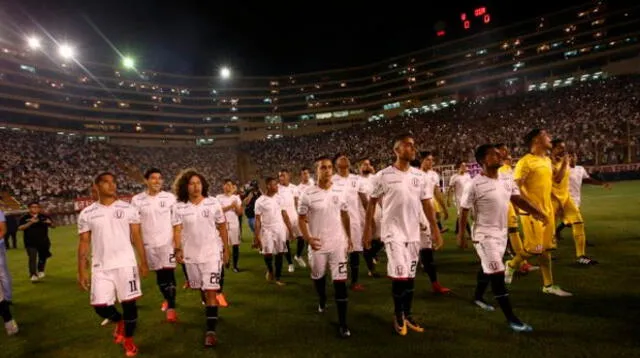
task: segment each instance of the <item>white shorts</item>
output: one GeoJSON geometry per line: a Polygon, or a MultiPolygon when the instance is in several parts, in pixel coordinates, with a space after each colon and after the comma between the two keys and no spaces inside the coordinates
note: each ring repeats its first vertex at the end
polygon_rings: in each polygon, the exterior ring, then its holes
{"type": "Polygon", "coordinates": [[[481,234],[474,234],[473,239],[474,246],[481,262],[482,269],[485,274],[493,274],[505,271],[505,267],[503,262],[503,258],[506,248],[508,239],[506,235],[503,237],[497,237],[481,234]]]}
{"type": "Polygon", "coordinates": [[[387,276],[393,279],[403,280],[415,278],[419,258],[420,242],[385,242],[385,250],[388,258],[387,269],[387,276]]]}
{"type": "Polygon", "coordinates": [[[189,282],[190,288],[195,289],[200,289],[203,291],[209,291],[211,290],[216,291],[220,289],[220,284],[222,268],[222,261],[220,257],[214,257],[212,260],[204,263],[186,263],[185,265],[189,282]]]}
{"type": "Polygon", "coordinates": [[[164,269],[172,269],[176,268],[176,263],[173,245],[163,245],[165,246],[153,247],[145,247],[145,251],[148,263],[149,269],[153,271],[164,269]]]}
{"type": "Polygon", "coordinates": [[[310,266],[312,279],[319,279],[326,275],[327,264],[330,267],[331,275],[333,281],[347,281],[347,264],[348,266],[347,251],[343,246],[332,251],[316,251],[309,247],[308,254],[308,261],[310,266]]]}
{"type": "Polygon", "coordinates": [[[261,254],[266,255],[271,255],[283,253],[287,252],[286,242],[287,236],[287,229],[283,227],[280,229],[276,228],[272,229],[263,227],[261,235],[261,243],[262,245],[261,254]]]}
{"type": "Polygon", "coordinates": [[[351,227],[351,237],[352,251],[350,252],[362,252],[363,250],[363,244],[362,240],[363,236],[363,226],[359,223],[353,224],[352,222],[351,227]]]}
{"type": "Polygon", "coordinates": [[[432,239],[429,231],[427,230],[425,231],[421,230],[420,233],[420,249],[432,249],[433,245],[432,239]]]}
{"type": "Polygon", "coordinates": [[[116,299],[120,302],[130,301],[139,298],[142,294],[140,280],[137,266],[131,267],[124,267],[105,270],[93,271],[91,278],[91,294],[90,303],[94,306],[109,306],[115,304],[116,299]]]}
{"type": "Polygon", "coordinates": [[[241,241],[240,234],[240,227],[234,228],[229,227],[228,230],[229,244],[232,246],[236,245],[240,245],[241,241]]]}
{"type": "MultiPolygon", "coordinates": [[[[298,219],[298,215],[297,214],[293,217],[289,217],[291,225],[292,233],[292,235],[294,239],[302,236],[302,234],[299,228],[298,222],[299,223],[298,219]]],[[[288,236],[288,231],[287,234],[288,236]]]]}

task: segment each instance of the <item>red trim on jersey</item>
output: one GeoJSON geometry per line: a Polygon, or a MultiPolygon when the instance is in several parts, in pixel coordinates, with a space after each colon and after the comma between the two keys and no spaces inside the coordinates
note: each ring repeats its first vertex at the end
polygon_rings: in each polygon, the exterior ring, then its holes
{"type": "Polygon", "coordinates": [[[398,277],[386,276],[390,279],[394,281],[407,281],[412,279],[413,278],[407,277],[398,277]]]}

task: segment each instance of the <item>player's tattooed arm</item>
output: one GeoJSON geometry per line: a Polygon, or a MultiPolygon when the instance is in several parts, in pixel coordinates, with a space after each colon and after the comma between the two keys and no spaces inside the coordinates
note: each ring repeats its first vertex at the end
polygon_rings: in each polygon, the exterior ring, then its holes
{"type": "Polygon", "coordinates": [[[528,213],[537,220],[545,224],[548,222],[548,219],[544,212],[537,207],[524,197],[520,195],[512,195],[510,199],[511,203],[512,203],[517,207],[522,210],[528,213]]]}
{"type": "Polygon", "coordinates": [[[173,226],[173,234],[174,254],[177,262],[179,263],[183,263],[183,257],[184,259],[182,248],[182,226],[183,225],[179,224],[173,226]]]}
{"type": "Polygon", "coordinates": [[[374,231],[375,233],[375,213],[376,209],[379,199],[373,197],[369,199],[366,212],[365,219],[365,225],[363,233],[363,244],[364,248],[369,249],[371,245],[372,237],[374,231]]]}
{"type": "MultiPolygon", "coordinates": [[[[459,220],[458,227],[462,228],[466,227],[468,222],[469,212],[470,212],[468,208],[462,208],[460,216],[458,220],[459,220]]],[[[457,244],[459,248],[463,249],[467,248],[467,242],[464,237],[465,235],[465,230],[460,229],[456,237],[457,244]]]]}
{"type": "Polygon", "coordinates": [[[141,228],[141,224],[130,224],[131,237],[132,243],[137,253],[140,273],[141,277],[146,277],[149,271],[145,253],[143,240],[142,239],[141,228]]]}
{"type": "Polygon", "coordinates": [[[78,275],[77,279],[79,285],[82,290],[88,291],[90,283],[88,271],[89,267],[89,259],[91,236],[91,231],[80,234],[79,241],[77,257],[78,261],[77,263],[78,275]]]}
{"type": "Polygon", "coordinates": [[[436,250],[440,249],[443,245],[443,241],[438,227],[434,207],[431,199],[422,200],[422,204],[423,210],[429,224],[430,228],[431,235],[433,239],[434,245],[434,249],[436,250]]]}
{"type": "MultiPolygon", "coordinates": [[[[255,217],[254,239],[253,248],[257,248],[261,249],[262,247],[261,239],[262,219],[260,214],[256,214],[255,217]]],[[[284,219],[284,214],[283,217],[284,219]]],[[[290,222],[289,225],[290,227],[290,222]]]]}
{"type": "Polygon", "coordinates": [[[351,251],[353,247],[351,239],[351,232],[350,217],[348,211],[342,210],[341,211],[341,221],[346,234],[348,250],[349,252],[351,251]]]}

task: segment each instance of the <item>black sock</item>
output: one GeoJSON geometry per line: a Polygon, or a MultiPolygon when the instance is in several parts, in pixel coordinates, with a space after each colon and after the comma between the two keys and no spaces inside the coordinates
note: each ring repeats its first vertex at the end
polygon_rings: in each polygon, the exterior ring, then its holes
{"type": "Polygon", "coordinates": [[[273,255],[269,254],[264,256],[264,261],[266,265],[267,269],[269,273],[273,274],[273,255]]]}
{"type": "Polygon", "coordinates": [[[489,275],[494,296],[498,303],[505,316],[509,322],[521,323],[521,321],[517,318],[513,312],[512,307],[510,303],[509,296],[504,280],[505,276],[503,272],[489,275]]]}
{"type": "Polygon", "coordinates": [[[459,223],[458,219],[456,219],[455,226],[455,234],[458,234],[459,230],[459,223]]]}
{"type": "Polygon", "coordinates": [[[285,254],[285,257],[289,265],[293,265],[292,258],[290,245],[290,241],[288,240],[286,240],[286,246],[287,250],[285,254]]]}
{"type": "Polygon", "coordinates": [[[443,229],[443,228],[442,224],[440,220],[437,220],[437,226],[440,231],[444,230],[443,229]]]}
{"type": "Polygon", "coordinates": [[[406,281],[405,287],[404,302],[403,306],[404,314],[405,317],[411,317],[412,313],[412,305],[414,293],[414,286],[415,282],[414,279],[410,279],[406,281]]]}
{"type": "Polygon", "coordinates": [[[232,248],[233,267],[234,268],[238,268],[239,255],[240,253],[239,249],[239,245],[233,245],[232,248]]]}
{"type": "Polygon", "coordinates": [[[314,285],[319,298],[319,306],[324,309],[326,306],[326,276],[324,276],[318,279],[314,279],[314,285]]]}
{"type": "Polygon", "coordinates": [[[369,249],[367,249],[363,252],[363,256],[368,270],[371,272],[375,272],[375,266],[373,262],[374,257],[373,252],[373,248],[369,249]]]}
{"type": "Polygon", "coordinates": [[[0,302],[0,314],[2,318],[5,323],[10,321],[14,319],[13,318],[10,309],[9,303],[5,300],[1,301],[0,302]]]}
{"type": "Polygon", "coordinates": [[[121,303],[123,310],[122,316],[124,320],[125,333],[125,337],[129,338],[133,336],[135,332],[137,321],[138,314],[136,301],[130,301],[126,302],[121,303]]]}
{"type": "Polygon", "coordinates": [[[556,236],[559,236],[561,232],[566,226],[562,221],[557,227],[555,231],[556,236]]]}
{"type": "Polygon", "coordinates": [[[349,254],[349,260],[351,272],[351,279],[352,285],[358,284],[359,276],[360,252],[353,252],[349,254]]]}
{"type": "Polygon", "coordinates": [[[469,223],[467,223],[466,226],[466,230],[469,236],[471,236],[471,229],[469,223]]]}
{"type": "Polygon", "coordinates": [[[404,309],[404,298],[405,290],[406,284],[405,286],[406,281],[396,280],[392,280],[392,290],[394,305],[394,312],[396,319],[399,324],[403,324],[404,315],[403,317],[404,309]]]}
{"type": "Polygon", "coordinates": [[[484,302],[484,294],[490,282],[490,278],[489,275],[485,274],[482,269],[480,269],[477,274],[477,283],[474,296],[474,300],[478,300],[484,302]]]}
{"type": "Polygon", "coordinates": [[[305,245],[306,244],[304,239],[302,237],[298,237],[297,240],[297,247],[296,256],[298,257],[302,257],[304,251],[305,245]]]}
{"type": "Polygon", "coordinates": [[[206,306],[205,308],[206,322],[206,326],[207,332],[215,332],[216,330],[217,323],[218,319],[218,307],[216,306],[206,306]]]}
{"type": "Polygon", "coordinates": [[[38,272],[43,272],[45,271],[46,261],[48,259],[44,258],[40,258],[39,256],[38,265],[38,272]]]}
{"type": "Polygon", "coordinates": [[[337,305],[338,317],[340,326],[346,326],[346,320],[348,301],[346,282],[342,281],[338,282],[333,283],[334,288],[336,305],[337,305]]]}
{"type": "Polygon", "coordinates": [[[186,283],[189,283],[188,273],[187,272],[186,266],[183,262],[183,264],[181,264],[183,273],[185,280],[186,283]]]}
{"type": "Polygon", "coordinates": [[[118,312],[114,305],[109,305],[111,306],[94,306],[95,311],[101,318],[108,319],[112,322],[118,322],[122,319],[122,315],[118,312]]]}
{"type": "Polygon", "coordinates": [[[225,276],[225,268],[223,267],[222,266],[221,271],[219,285],[220,285],[220,289],[217,291],[220,293],[224,292],[223,291],[224,282],[225,276]]]}
{"type": "Polygon", "coordinates": [[[156,271],[157,283],[164,298],[167,302],[169,308],[175,308],[175,302],[176,292],[174,270],[172,269],[164,269],[156,271]]]}
{"type": "Polygon", "coordinates": [[[382,249],[384,246],[384,245],[380,239],[377,239],[372,241],[372,245],[371,254],[373,259],[375,259],[378,254],[382,249]]]}
{"type": "Polygon", "coordinates": [[[275,278],[278,282],[281,278],[283,263],[283,254],[279,253],[281,254],[277,254],[275,260],[275,278]]]}
{"type": "Polygon", "coordinates": [[[429,277],[431,283],[437,282],[437,272],[436,267],[434,262],[433,251],[432,249],[421,249],[420,252],[420,257],[424,270],[429,277]]]}

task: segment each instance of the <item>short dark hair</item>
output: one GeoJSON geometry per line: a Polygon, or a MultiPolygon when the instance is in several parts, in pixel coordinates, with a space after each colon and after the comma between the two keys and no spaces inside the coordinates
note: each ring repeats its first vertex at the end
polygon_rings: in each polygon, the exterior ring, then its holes
{"type": "Polygon", "coordinates": [[[349,158],[348,155],[344,152],[339,152],[335,154],[332,161],[334,163],[341,157],[343,156],[347,158],[347,159],[349,158]]]}
{"type": "Polygon", "coordinates": [[[475,159],[478,164],[482,165],[486,156],[491,149],[499,148],[498,145],[494,144],[483,144],[479,146],[478,146],[475,151],[475,159]]]}
{"type": "Polygon", "coordinates": [[[229,178],[225,178],[223,181],[224,184],[229,183],[229,182],[233,184],[234,182],[233,180],[229,178]]]}
{"type": "Polygon", "coordinates": [[[310,168],[308,167],[302,167],[302,170],[301,168],[300,172],[309,171],[310,171],[310,168]]]}
{"type": "Polygon", "coordinates": [[[317,165],[319,162],[327,160],[333,162],[329,156],[328,156],[325,155],[317,157],[314,161],[314,163],[316,166],[317,168],[317,165]]]}
{"type": "Polygon", "coordinates": [[[107,176],[111,176],[114,180],[115,182],[116,176],[111,172],[106,171],[108,172],[103,172],[97,175],[94,180],[94,184],[98,184],[107,176]]]}
{"type": "Polygon", "coordinates": [[[418,158],[415,159],[410,162],[410,166],[417,168],[419,168],[421,164],[421,163],[420,159],[416,159],[418,158]]]}
{"type": "Polygon", "coordinates": [[[533,140],[544,130],[537,128],[534,129],[527,133],[523,139],[525,145],[529,148],[530,148],[533,142],[533,140]]]}
{"type": "Polygon", "coordinates": [[[179,173],[175,180],[173,184],[173,191],[176,196],[178,201],[186,203],[189,200],[188,187],[189,182],[192,177],[197,176],[200,180],[202,184],[202,197],[208,197],[209,184],[203,175],[198,172],[192,168],[188,168],[179,173]]]}
{"type": "Polygon", "coordinates": [[[436,156],[433,152],[429,151],[425,151],[421,153],[420,154],[422,159],[427,158],[425,157],[431,156],[436,157],[436,156]]]}
{"type": "Polygon", "coordinates": [[[456,167],[454,168],[459,169],[463,163],[467,163],[466,162],[465,160],[458,160],[456,163],[456,167]]]}
{"type": "Polygon", "coordinates": [[[553,148],[557,147],[560,144],[566,142],[562,139],[560,138],[556,138],[551,141],[552,147],[553,148]]]}
{"type": "Polygon", "coordinates": [[[289,170],[285,168],[283,168],[279,170],[279,173],[289,173],[289,170]]]}
{"type": "Polygon", "coordinates": [[[268,176],[270,177],[266,177],[265,179],[265,183],[267,186],[270,182],[274,181],[277,181],[274,177],[268,176]]]}
{"type": "Polygon", "coordinates": [[[160,169],[152,167],[152,168],[147,169],[144,174],[144,177],[147,181],[151,175],[155,173],[162,175],[162,173],[160,170],[160,169]]]}
{"type": "Polygon", "coordinates": [[[494,144],[494,147],[498,149],[505,147],[506,147],[508,146],[504,143],[496,143],[498,144],[494,144]]]}
{"type": "Polygon", "coordinates": [[[30,201],[27,206],[27,207],[31,207],[32,205],[36,205],[40,206],[40,203],[38,201],[34,200],[32,201],[30,201]]]}
{"type": "Polygon", "coordinates": [[[411,132],[407,132],[395,136],[392,140],[392,147],[396,148],[395,147],[395,144],[400,141],[402,141],[409,138],[414,138],[412,133],[411,132]]]}

